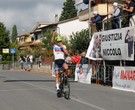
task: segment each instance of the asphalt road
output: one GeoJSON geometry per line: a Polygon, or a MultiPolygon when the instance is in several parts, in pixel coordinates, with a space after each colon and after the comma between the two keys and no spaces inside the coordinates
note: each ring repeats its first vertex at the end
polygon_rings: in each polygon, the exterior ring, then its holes
{"type": "Polygon", "coordinates": [[[78,83],[71,80],[70,82],[71,88],[71,96],[70,100],[67,100],[62,97],[63,98],[57,98],[55,89],[55,85],[54,78],[48,75],[42,74],[33,73],[21,71],[0,71],[0,110],[135,110],[135,93],[116,90],[112,89],[111,87],[107,87],[99,85],[91,84],[92,85],[78,83]]]}

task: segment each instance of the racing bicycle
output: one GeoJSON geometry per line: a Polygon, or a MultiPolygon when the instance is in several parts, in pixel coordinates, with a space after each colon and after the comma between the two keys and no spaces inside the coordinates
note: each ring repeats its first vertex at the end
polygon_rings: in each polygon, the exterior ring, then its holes
{"type": "Polygon", "coordinates": [[[67,74],[65,72],[64,68],[59,68],[59,75],[60,85],[59,86],[60,90],[58,94],[57,92],[57,97],[62,97],[63,95],[65,99],[69,99],[70,97],[70,86],[67,74]]]}

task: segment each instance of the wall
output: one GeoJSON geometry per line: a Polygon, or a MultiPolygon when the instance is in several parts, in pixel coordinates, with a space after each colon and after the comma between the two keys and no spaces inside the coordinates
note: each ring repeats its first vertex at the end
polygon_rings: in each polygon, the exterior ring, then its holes
{"type": "Polygon", "coordinates": [[[87,29],[88,28],[88,24],[87,21],[83,22],[80,22],[79,19],[75,19],[75,20],[70,21],[59,24],[58,23],[58,28],[61,36],[66,37],[69,39],[69,36],[72,35],[72,32],[77,33],[75,32],[79,32],[83,29],[87,29]]]}

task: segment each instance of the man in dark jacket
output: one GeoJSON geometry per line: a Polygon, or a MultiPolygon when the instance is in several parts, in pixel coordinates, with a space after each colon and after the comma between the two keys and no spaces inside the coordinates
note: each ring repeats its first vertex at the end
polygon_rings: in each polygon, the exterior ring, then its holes
{"type": "Polygon", "coordinates": [[[95,11],[93,13],[95,20],[94,18],[91,22],[90,20],[90,23],[95,23],[96,25],[96,27],[97,31],[101,31],[102,27],[102,17],[97,13],[99,12],[95,11]]]}
{"type": "Polygon", "coordinates": [[[135,3],[131,0],[124,0],[127,5],[127,7],[124,7],[123,10],[124,11],[128,13],[128,18],[127,19],[128,25],[130,23],[130,19],[135,13],[135,3]]]}

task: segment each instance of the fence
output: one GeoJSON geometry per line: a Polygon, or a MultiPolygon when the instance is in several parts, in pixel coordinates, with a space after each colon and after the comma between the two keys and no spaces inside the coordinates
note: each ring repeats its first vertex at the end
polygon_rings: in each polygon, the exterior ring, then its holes
{"type": "Polygon", "coordinates": [[[92,74],[92,80],[91,78],[92,83],[100,84],[105,85],[112,86],[112,80],[113,70],[114,66],[110,65],[106,65],[98,64],[100,65],[95,64],[97,65],[93,65],[92,70],[93,71],[92,74]]]}
{"type": "MultiPolygon", "coordinates": [[[[92,64],[92,78],[91,79],[92,83],[100,84],[105,85],[112,86],[112,79],[114,67],[114,65],[106,65],[108,64],[104,65],[99,63],[94,63],[96,64],[92,64]]],[[[71,73],[71,78],[75,78],[75,71],[76,65],[69,64],[69,68],[71,73]]]]}
{"type": "MultiPolygon", "coordinates": [[[[114,65],[106,65],[95,63],[96,64],[92,64],[92,77],[91,79],[92,83],[107,85],[112,86],[112,77],[113,73],[114,65]]],[[[37,65],[36,62],[34,62],[33,67],[34,70],[36,70],[49,71],[51,74],[52,68],[53,70],[52,66],[52,63],[43,63],[39,69],[38,63],[37,65]]],[[[0,69],[3,70],[9,70],[13,68],[19,68],[21,69],[20,63],[18,62],[14,62],[16,63],[1,64],[0,65],[0,69]]],[[[70,73],[70,78],[74,78],[73,79],[75,78],[75,71],[76,65],[74,64],[67,64],[69,65],[70,73]]]]}
{"type": "Polygon", "coordinates": [[[131,26],[135,26],[135,14],[132,14],[132,16],[128,22],[128,15],[121,15],[123,16],[112,18],[114,17],[106,17],[101,21],[96,23],[101,23],[102,25],[102,31],[107,30],[112,30],[113,29],[112,24],[113,24],[115,19],[119,19],[118,24],[119,24],[119,28],[122,28],[131,26]]]}

